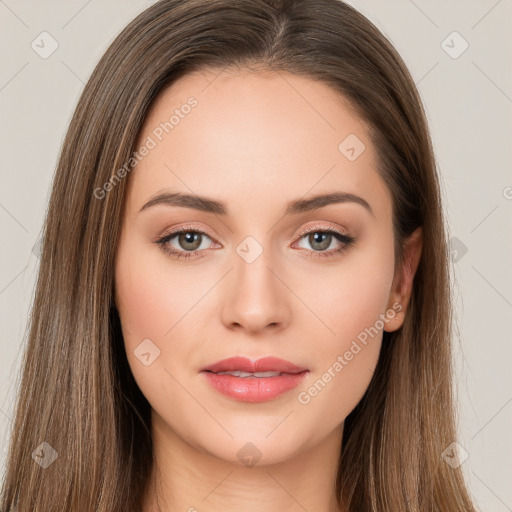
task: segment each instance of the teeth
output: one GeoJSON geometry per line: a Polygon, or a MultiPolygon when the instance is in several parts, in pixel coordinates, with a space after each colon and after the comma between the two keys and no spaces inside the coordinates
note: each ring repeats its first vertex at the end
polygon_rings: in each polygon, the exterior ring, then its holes
{"type": "Polygon", "coordinates": [[[223,372],[217,372],[218,375],[230,375],[243,378],[250,377],[256,377],[260,378],[269,377],[273,377],[281,375],[281,372],[273,371],[261,372],[251,373],[239,371],[227,371],[223,372]]]}

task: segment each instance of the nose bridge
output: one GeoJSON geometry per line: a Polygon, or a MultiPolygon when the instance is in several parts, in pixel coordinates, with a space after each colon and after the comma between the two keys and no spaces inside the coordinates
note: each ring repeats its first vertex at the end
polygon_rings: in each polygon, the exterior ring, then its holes
{"type": "Polygon", "coordinates": [[[234,259],[234,269],[229,297],[223,305],[223,317],[225,323],[231,325],[235,324],[245,327],[249,330],[254,331],[264,328],[268,325],[281,325],[288,321],[288,306],[284,291],[284,286],[274,274],[276,265],[269,245],[261,243],[252,237],[247,237],[235,248],[234,259]]]}

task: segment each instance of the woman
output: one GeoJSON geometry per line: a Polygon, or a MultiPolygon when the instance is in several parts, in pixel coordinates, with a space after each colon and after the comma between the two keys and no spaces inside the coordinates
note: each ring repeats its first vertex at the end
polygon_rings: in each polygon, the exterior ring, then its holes
{"type": "Polygon", "coordinates": [[[123,30],[101,59],[85,88],[63,144],[46,221],[40,268],[1,510],[63,511],[280,510],[351,511],[474,511],[459,466],[447,464],[441,456],[456,438],[450,357],[451,307],[445,234],[435,162],[420,97],[403,62],[383,35],[353,8],[337,0],[161,0],[141,14],[123,30]]]}

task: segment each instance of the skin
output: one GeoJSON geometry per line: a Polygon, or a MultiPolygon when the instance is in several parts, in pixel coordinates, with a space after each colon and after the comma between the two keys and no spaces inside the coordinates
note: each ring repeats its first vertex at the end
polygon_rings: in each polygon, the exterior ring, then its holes
{"type": "MultiPolygon", "coordinates": [[[[383,331],[373,337],[306,405],[298,400],[299,393],[307,391],[351,346],[354,339],[400,302],[401,313],[385,323],[385,330],[394,331],[402,326],[422,246],[421,228],[414,233],[406,247],[406,264],[394,275],[392,196],[376,170],[378,161],[364,124],[341,96],[322,83],[287,73],[266,73],[243,70],[224,70],[221,74],[201,71],[186,76],[161,93],[153,105],[139,138],[139,145],[192,95],[199,104],[139,162],[129,177],[121,237],[116,260],[116,303],[121,320],[127,356],[134,378],[152,407],[152,430],[156,462],[143,511],[234,510],[275,512],[313,510],[320,512],[338,511],[332,485],[340,456],[344,420],[364,395],[377,363],[383,331]],[[209,387],[199,369],[235,354],[255,358],[273,355],[310,369],[301,386],[265,403],[245,403],[228,398],[209,387]],[[149,200],[165,190],[209,197],[226,204],[227,216],[184,207],[160,204],[139,211],[149,200]],[[166,254],[155,241],[180,225],[206,234],[190,260],[166,254]],[[333,203],[313,211],[284,215],[288,201],[336,191],[352,192],[369,202],[373,214],[356,202],[333,203]],[[311,227],[320,232],[335,228],[356,239],[343,253],[332,251],[344,245],[333,236],[324,248],[299,230],[311,227]],[[349,161],[337,147],[350,134],[355,134],[367,147],[355,161],[349,161]],[[148,367],[133,354],[143,339],[150,339],[161,353],[148,367]],[[250,235],[264,251],[250,264],[235,249],[250,235]],[[245,465],[236,454],[250,441],[261,456],[254,466],[245,465]],[[332,252],[332,257],[319,257],[320,252],[332,252]]],[[[168,245],[185,253],[188,246],[176,236],[168,245]]]]}

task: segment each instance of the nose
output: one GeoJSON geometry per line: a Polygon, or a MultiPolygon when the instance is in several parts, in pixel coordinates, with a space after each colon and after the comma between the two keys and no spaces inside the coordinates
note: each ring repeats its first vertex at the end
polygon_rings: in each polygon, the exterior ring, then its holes
{"type": "Polygon", "coordinates": [[[267,256],[266,251],[261,254],[255,261],[249,263],[234,253],[234,268],[227,285],[222,306],[222,320],[228,329],[244,330],[253,334],[270,329],[275,332],[286,327],[290,320],[290,306],[289,302],[291,293],[283,282],[287,281],[281,274],[280,267],[267,256]]]}

